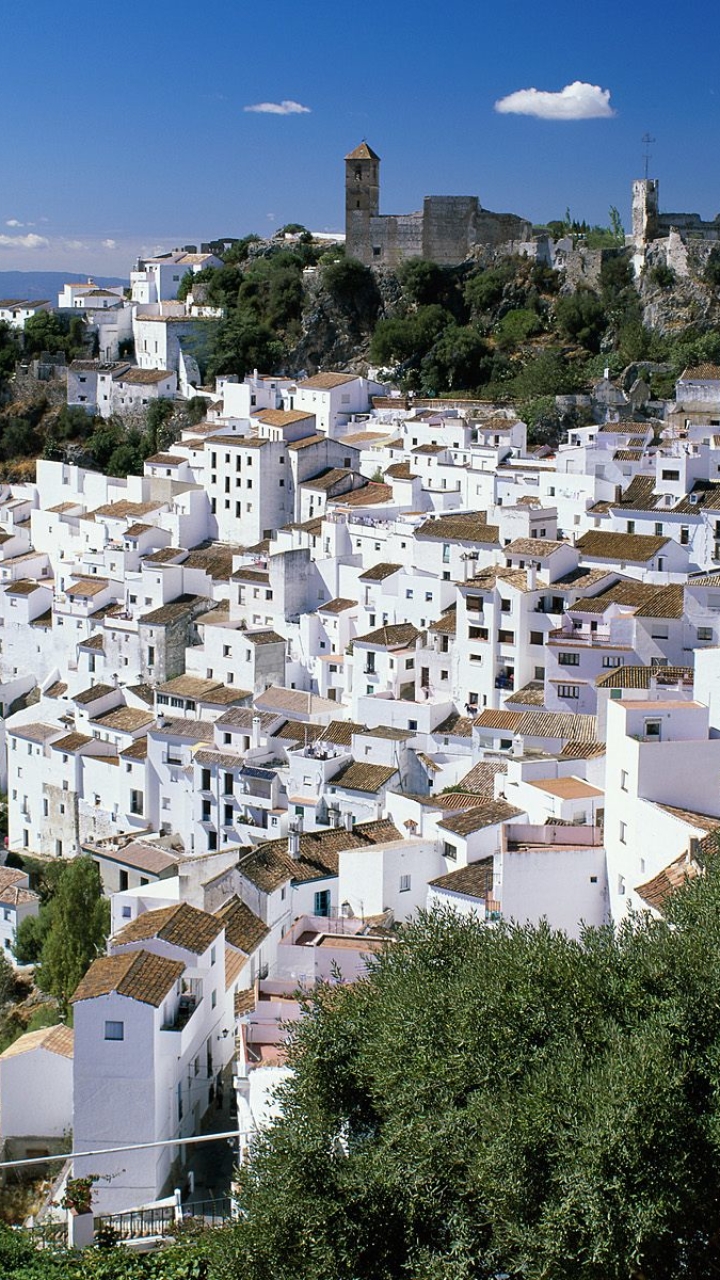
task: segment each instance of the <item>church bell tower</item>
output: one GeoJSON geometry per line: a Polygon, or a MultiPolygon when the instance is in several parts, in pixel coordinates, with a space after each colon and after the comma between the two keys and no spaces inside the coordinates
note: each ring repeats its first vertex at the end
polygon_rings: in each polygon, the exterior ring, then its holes
{"type": "Polygon", "coordinates": [[[379,214],[379,156],[363,141],[359,146],[345,157],[346,233],[346,252],[348,257],[356,258],[369,266],[372,257],[370,239],[370,219],[379,214]]]}

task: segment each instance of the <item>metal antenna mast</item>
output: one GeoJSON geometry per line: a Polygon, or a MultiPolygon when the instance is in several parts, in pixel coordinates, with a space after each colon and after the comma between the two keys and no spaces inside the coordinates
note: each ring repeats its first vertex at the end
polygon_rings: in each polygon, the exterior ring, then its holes
{"type": "Polygon", "coordinates": [[[647,180],[649,175],[650,149],[651,145],[657,140],[646,131],[641,140],[644,147],[644,172],[645,180],[647,180]]]}

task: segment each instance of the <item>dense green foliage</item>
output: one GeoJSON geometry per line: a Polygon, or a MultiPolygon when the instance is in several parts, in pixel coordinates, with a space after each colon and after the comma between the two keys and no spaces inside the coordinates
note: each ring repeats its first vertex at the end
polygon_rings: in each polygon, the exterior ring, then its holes
{"type": "Polygon", "coordinates": [[[38,1250],[29,1235],[0,1226],[0,1274],[4,1280],[245,1280],[246,1273],[239,1262],[239,1233],[237,1229],[208,1230],[196,1238],[191,1236],[184,1242],[158,1252],[139,1256],[122,1247],[96,1248],[79,1253],[62,1249],[38,1250]]]}
{"type": "Polygon", "coordinates": [[[620,930],[592,930],[576,943],[543,927],[485,929],[469,920],[434,916],[408,927],[366,980],[351,988],[325,987],[310,1002],[292,1051],[296,1074],[284,1093],[285,1115],[261,1141],[244,1183],[249,1266],[273,1280],[401,1280],[484,1280],[501,1272],[531,1280],[662,1280],[714,1274],[720,1247],[720,1209],[716,1175],[720,1145],[720,867],[678,894],[669,924],[639,921],[620,930]]]}
{"type": "Polygon", "coordinates": [[[23,350],[26,357],[33,357],[43,352],[62,355],[69,361],[82,353],[83,349],[84,320],[81,316],[60,314],[49,312],[40,312],[26,320],[23,333],[23,350]]]}
{"type": "Polygon", "coordinates": [[[403,929],[398,941],[374,961],[367,978],[349,987],[329,983],[309,998],[290,1047],[294,1074],[283,1090],[284,1115],[259,1141],[239,1185],[244,1218],[237,1227],[205,1233],[163,1254],[133,1260],[122,1250],[37,1254],[26,1239],[0,1229],[0,1273],[12,1280],[251,1280],[486,1280],[675,1280],[716,1275],[720,1248],[720,1203],[716,1174],[720,1152],[720,859],[673,897],[666,922],[637,917],[619,929],[590,929],[576,942],[545,927],[484,927],[471,918],[432,914],[403,929]]]}
{"type": "Polygon", "coordinates": [[[62,1009],[67,1009],[72,993],[94,958],[103,951],[110,925],[109,900],[103,897],[98,869],[92,858],[81,856],[63,865],[53,893],[41,906],[38,919],[22,921],[17,931],[16,956],[24,963],[39,963],[35,978],[41,989],[56,998],[62,1009]]]}

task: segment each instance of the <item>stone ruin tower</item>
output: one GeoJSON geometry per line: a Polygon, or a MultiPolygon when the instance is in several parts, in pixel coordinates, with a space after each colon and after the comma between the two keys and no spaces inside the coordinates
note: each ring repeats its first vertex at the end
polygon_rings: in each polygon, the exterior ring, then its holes
{"type": "Polygon", "coordinates": [[[656,238],[658,234],[659,196],[659,184],[657,179],[644,179],[633,181],[632,204],[632,237],[636,244],[646,243],[656,238]]]}
{"type": "Polygon", "coordinates": [[[370,239],[370,220],[379,214],[379,157],[364,141],[345,157],[346,235],[346,256],[368,263],[370,239]]]}

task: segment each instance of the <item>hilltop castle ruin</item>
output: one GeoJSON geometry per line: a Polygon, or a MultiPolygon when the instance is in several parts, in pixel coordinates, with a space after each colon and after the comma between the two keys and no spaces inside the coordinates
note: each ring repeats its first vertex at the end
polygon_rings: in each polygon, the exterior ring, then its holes
{"type": "Polygon", "coordinates": [[[397,215],[380,215],[379,210],[379,157],[366,142],[362,143],[345,157],[346,215],[346,247],[348,255],[358,259],[366,265],[394,267],[407,259],[421,257],[443,265],[459,264],[471,256],[476,247],[514,244],[516,253],[521,243],[530,240],[532,229],[530,222],[514,214],[497,214],[483,209],[477,196],[426,196],[421,211],[397,215]]]}

